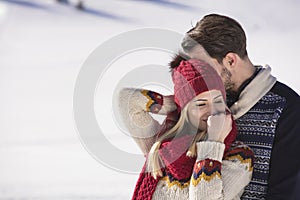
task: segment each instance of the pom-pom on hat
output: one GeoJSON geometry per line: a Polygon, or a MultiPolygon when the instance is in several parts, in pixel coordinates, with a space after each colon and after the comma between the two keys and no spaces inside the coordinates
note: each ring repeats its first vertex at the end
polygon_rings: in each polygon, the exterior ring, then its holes
{"type": "Polygon", "coordinates": [[[174,98],[176,103],[180,110],[191,100],[196,96],[201,93],[207,91],[215,89],[220,90],[223,96],[224,100],[226,100],[226,94],[224,85],[221,78],[212,66],[201,60],[191,59],[189,60],[185,60],[181,61],[178,67],[173,68],[172,73],[172,78],[174,85],[174,98]]]}

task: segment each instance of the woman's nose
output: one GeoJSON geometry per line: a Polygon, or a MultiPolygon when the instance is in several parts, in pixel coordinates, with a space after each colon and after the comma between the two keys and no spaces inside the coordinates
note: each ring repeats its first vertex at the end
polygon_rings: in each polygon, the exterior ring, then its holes
{"type": "Polygon", "coordinates": [[[210,104],[209,107],[208,112],[210,113],[208,114],[212,116],[217,115],[221,113],[224,113],[224,111],[220,106],[216,106],[212,104],[210,104]]]}
{"type": "Polygon", "coordinates": [[[212,115],[217,115],[218,114],[218,110],[213,106],[211,106],[210,113],[210,115],[214,116],[212,115]]]}
{"type": "Polygon", "coordinates": [[[207,107],[207,115],[210,116],[216,114],[216,108],[215,110],[214,105],[213,107],[211,103],[209,103],[207,107]]]}

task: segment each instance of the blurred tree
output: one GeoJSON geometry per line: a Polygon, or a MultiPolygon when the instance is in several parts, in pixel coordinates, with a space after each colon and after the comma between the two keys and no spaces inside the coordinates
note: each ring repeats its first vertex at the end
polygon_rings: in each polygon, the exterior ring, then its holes
{"type": "Polygon", "coordinates": [[[81,0],[79,0],[77,4],[76,3],[76,8],[80,10],[83,10],[84,8],[83,1],[81,0]]]}
{"type": "Polygon", "coordinates": [[[67,0],[55,0],[60,3],[64,3],[68,4],[70,2],[67,0]]]}

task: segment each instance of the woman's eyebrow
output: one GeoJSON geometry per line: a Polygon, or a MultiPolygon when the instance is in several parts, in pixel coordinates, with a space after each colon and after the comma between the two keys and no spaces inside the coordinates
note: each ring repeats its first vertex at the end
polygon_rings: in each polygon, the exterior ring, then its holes
{"type": "Polygon", "coordinates": [[[223,95],[219,95],[213,98],[216,99],[221,96],[223,95]]]}
{"type": "Polygon", "coordinates": [[[196,99],[198,100],[194,100],[194,102],[199,101],[209,101],[206,99],[196,99]]]}

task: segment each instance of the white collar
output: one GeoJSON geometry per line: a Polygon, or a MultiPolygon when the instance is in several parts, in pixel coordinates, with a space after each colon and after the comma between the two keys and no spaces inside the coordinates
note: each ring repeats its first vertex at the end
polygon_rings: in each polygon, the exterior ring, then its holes
{"type": "Polygon", "coordinates": [[[271,75],[271,70],[270,66],[267,65],[261,69],[255,77],[246,87],[241,93],[237,102],[234,103],[230,108],[231,111],[234,118],[234,119],[238,119],[250,110],[267,92],[269,92],[276,82],[276,78],[275,77],[271,75]]]}

